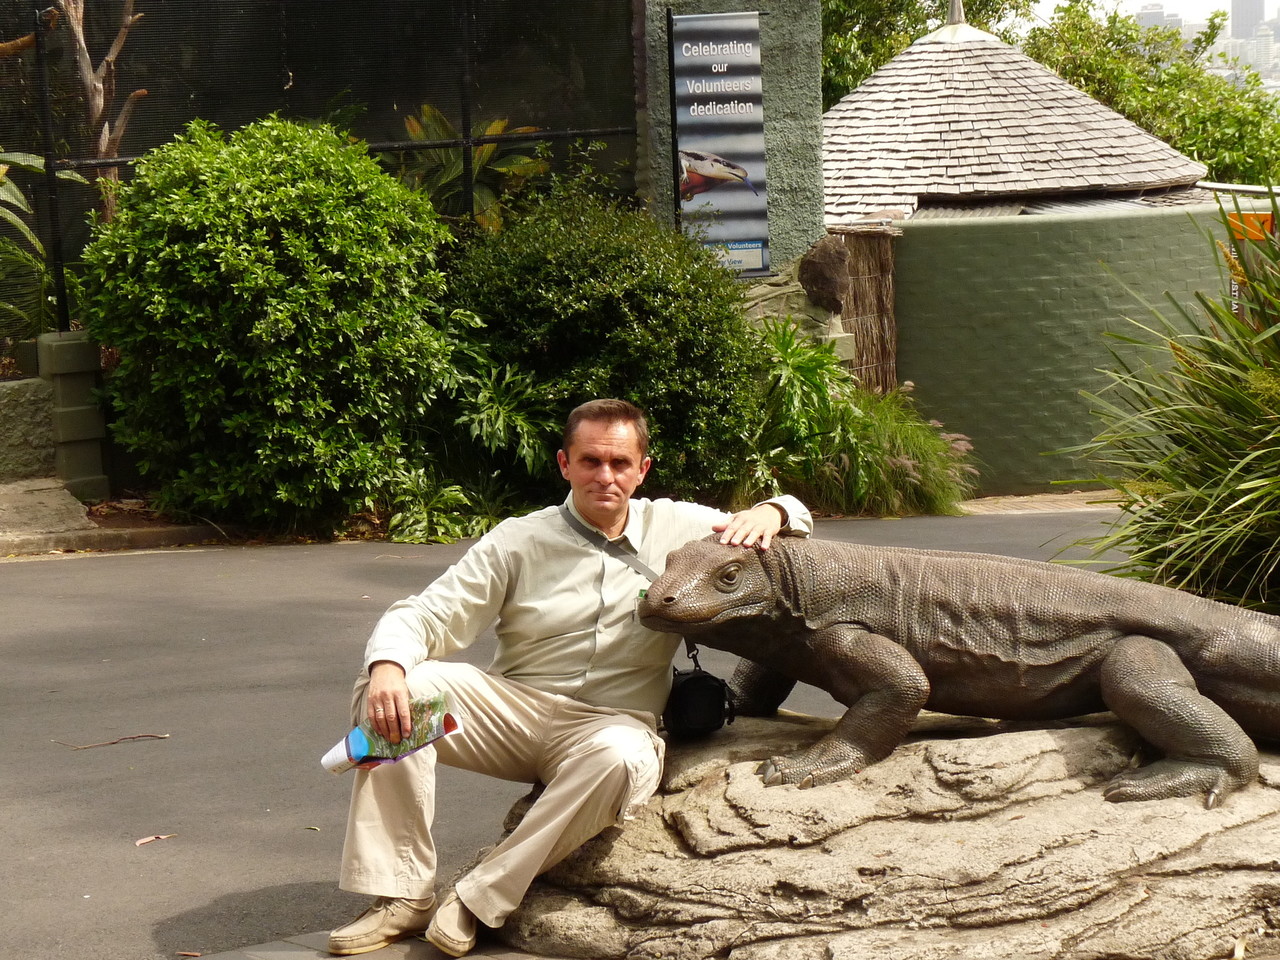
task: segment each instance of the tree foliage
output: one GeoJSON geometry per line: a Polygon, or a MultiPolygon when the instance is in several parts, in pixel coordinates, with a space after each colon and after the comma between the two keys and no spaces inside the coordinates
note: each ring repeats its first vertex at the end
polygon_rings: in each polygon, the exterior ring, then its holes
{"type": "MultiPolygon", "coordinates": [[[[34,222],[35,214],[20,185],[10,177],[11,170],[44,176],[43,158],[28,153],[0,151],[0,231],[9,231],[17,237],[0,234],[0,337],[18,339],[33,337],[52,328],[54,323],[53,280],[46,261],[46,250],[29,223],[34,222]]],[[[87,185],[87,181],[76,172],[63,170],[57,173],[57,178],[87,185]]]]}
{"type": "MultiPolygon", "coordinates": [[[[946,23],[948,10],[946,0],[822,0],[823,54],[823,91],[824,109],[828,109],[874,72],[917,39],[946,23]]],[[[1033,0],[971,0],[965,4],[967,22],[996,34],[1006,24],[1030,12],[1033,0]]]]}
{"type": "Polygon", "coordinates": [[[1207,165],[1209,180],[1237,183],[1268,183],[1280,175],[1280,100],[1265,90],[1257,73],[1223,58],[1212,58],[1209,51],[1223,29],[1226,13],[1213,13],[1205,30],[1188,44],[1177,28],[1141,27],[1134,18],[1114,11],[1102,16],[1094,0],[1071,0],[1057,8],[1049,24],[1030,29],[1022,45],[1026,54],[1184,154],[1207,165]]]}

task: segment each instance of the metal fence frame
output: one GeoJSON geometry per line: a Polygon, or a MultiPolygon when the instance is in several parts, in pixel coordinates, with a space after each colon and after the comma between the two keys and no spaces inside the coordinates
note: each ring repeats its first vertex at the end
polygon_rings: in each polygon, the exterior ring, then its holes
{"type": "MultiPolygon", "coordinates": [[[[52,25],[46,16],[47,0],[32,0],[44,167],[44,186],[47,233],[46,245],[57,305],[57,330],[64,333],[71,329],[70,310],[67,293],[63,240],[59,210],[59,172],[66,170],[82,171],[134,165],[141,156],[117,156],[105,158],[65,158],[56,156],[51,87],[46,35],[52,25]]],[[[485,136],[472,136],[472,91],[474,47],[470,27],[478,0],[461,0],[461,15],[457,27],[463,51],[460,84],[461,136],[454,139],[429,141],[411,140],[372,142],[367,143],[369,151],[419,151],[443,148],[462,148],[462,189],[470,214],[474,214],[474,178],[473,151],[477,147],[489,144],[525,142],[547,143],[559,141],[637,134],[637,127],[578,128],[485,136]]],[[[287,0],[276,0],[281,6],[287,0]]]]}

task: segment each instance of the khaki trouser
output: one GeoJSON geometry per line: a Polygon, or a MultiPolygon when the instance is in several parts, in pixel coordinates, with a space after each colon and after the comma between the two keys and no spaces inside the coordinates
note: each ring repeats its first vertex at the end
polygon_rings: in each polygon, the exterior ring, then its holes
{"type": "MultiPolygon", "coordinates": [[[[436,855],[432,835],[436,762],[513,781],[545,784],[545,789],[516,828],[456,885],[459,898],[487,926],[498,927],[520,902],[533,879],[608,826],[631,816],[657,790],[664,748],[647,715],[595,707],[489,674],[467,664],[427,661],[410,671],[406,681],[414,698],[446,691],[463,730],[397,763],[356,771],[344,848],[340,885],[345,890],[378,896],[425,898],[435,890],[436,855]]],[[[358,680],[352,705],[357,723],[365,718],[364,696],[369,678],[358,680]]]]}

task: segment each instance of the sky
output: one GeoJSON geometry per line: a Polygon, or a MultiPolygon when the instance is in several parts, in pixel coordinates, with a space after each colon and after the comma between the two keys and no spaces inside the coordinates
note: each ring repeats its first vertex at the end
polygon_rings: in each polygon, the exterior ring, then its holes
{"type": "MultiPolygon", "coordinates": [[[[1230,0],[1117,0],[1102,0],[1098,5],[1100,9],[1109,11],[1114,6],[1118,6],[1122,13],[1135,14],[1148,2],[1160,2],[1166,13],[1181,15],[1185,23],[1205,22],[1211,12],[1221,9],[1230,12],[1230,0]]],[[[1050,18],[1059,0],[1039,0],[1035,9],[1046,20],[1050,18]]],[[[1275,17],[1277,9],[1276,0],[1266,0],[1264,11],[1266,17],[1275,17]]]]}

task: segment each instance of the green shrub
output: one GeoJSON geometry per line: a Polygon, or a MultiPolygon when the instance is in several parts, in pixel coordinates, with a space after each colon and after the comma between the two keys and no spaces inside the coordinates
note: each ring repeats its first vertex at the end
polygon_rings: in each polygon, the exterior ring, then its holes
{"type": "Polygon", "coordinates": [[[753,442],[740,501],[785,492],[797,495],[814,511],[844,514],[897,515],[958,513],[958,501],[969,494],[975,469],[966,461],[970,445],[964,436],[943,433],[939,424],[923,420],[903,389],[881,395],[861,389],[829,345],[814,342],[787,319],[767,319],[761,327],[762,353],[767,359],[763,416],[753,442]]]}
{"type": "Polygon", "coordinates": [[[163,508],[265,526],[323,530],[379,493],[395,500],[394,486],[405,478],[405,460],[422,465],[437,392],[456,381],[450,358],[466,335],[465,317],[452,316],[439,304],[445,281],[435,262],[436,249],[447,237],[427,201],[384,174],[364,150],[322,126],[303,126],[272,117],[227,136],[198,120],[180,137],[143,158],[131,183],[120,188],[115,220],[96,224],[86,252],[85,325],[97,340],[120,349],[120,364],[107,384],[118,441],[137,455],[143,476],[155,481],[163,508]]]}
{"type": "Polygon", "coordinates": [[[1182,308],[1169,317],[1159,314],[1135,336],[1120,336],[1108,387],[1090,398],[1104,425],[1097,437],[1081,450],[1099,464],[1100,480],[1116,490],[1127,520],[1108,536],[1092,541],[1099,555],[1119,548],[1129,558],[1112,572],[1144,578],[1231,603],[1280,613],[1280,325],[1280,244],[1269,234],[1258,240],[1244,241],[1241,259],[1226,255],[1228,272],[1237,283],[1215,298],[1199,294],[1200,311],[1182,308]]]}
{"type": "Polygon", "coordinates": [[[965,435],[945,432],[943,424],[922,418],[910,396],[911,384],[883,395],[869,394],[861,407],[866,419],[861,437],[862,465],[855,487],[846,479],[845,454],[827,455],[827,469],[833,489],[837,483],[851,494],[849,511],[877,515],[959,515],[959,502],[971,495],[978,471],[968,459],[973,446],[965,435]]]}
{"type": "Polygon", "coordinates": [[[721,501],[738,484],[751,430],[758,417],[758,348],[742,316],[742,295],[734,276],[695,240],[658,223],[647,213],[606,200],[576,180],[557,184],[548,195],[508,222],[502,234],[474,238],[450,266],[452,302],[478,313],[486,323],[489,348],[496,361],[530,373],[536,384],[536,394],[559,421],[577,404],[594,397],[614,396],[634,400],[648,412],[654,432],[654,469],[646,483],[646,492],[721,501]]]}
{"type": "Polygon", "coordinates": [[[549,451],[560,432],[560,422],[538,396],[530,377],[521,371],[494,366],[482,342],[462,343],[453,353],[457,377],[447,396],[442,396],[429,426],[414,430],[416,446],[432,453],[420,461],[428,466],[406,464],[396,470],[384,493],[373,502],[375,512],[387,518],[386,531],[392,540],[412,542],[449,541],[481,534],[505,517],[519,512],[537,499],[555,468],[549,451]]]}

